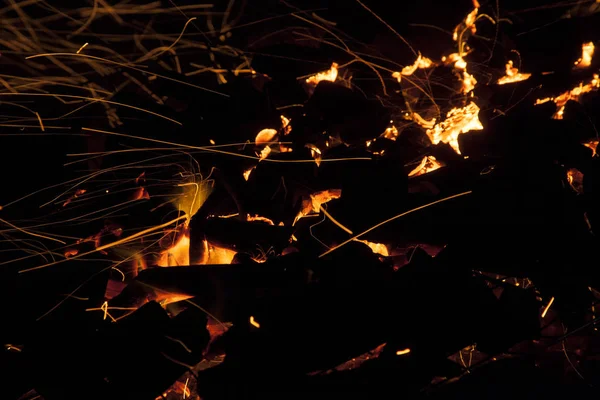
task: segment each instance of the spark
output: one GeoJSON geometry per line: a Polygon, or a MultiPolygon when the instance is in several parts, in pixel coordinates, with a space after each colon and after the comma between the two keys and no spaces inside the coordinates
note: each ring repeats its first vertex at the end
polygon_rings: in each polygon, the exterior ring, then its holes
{"type": "Polygon", "coordinates": [[[398,350],[395,354],[399,356],[407,354],[411,352],[411,349],[409,348],[404,348],[406,349],[398,350]]]}
{"type": "Polygon", "coordinates": [[[257,328],[260,328],[260,324],[256,321],[255,320],[253,316],[250,316],[250,317],[249,321],[251,325],[257,328]]]}
{"type": "Polygon", "coordinates": [[[88,42],[87,42],[81,46],[76,52],[76,54],[79,54],[87,45],[88,47],[88,42]]]}
{"type": "Polygon", "coordinates": [[[330,253],[334,251],[368,233],[390,222],[412,213],[443,202],[463,196],[467,195],[472,193],[472,191],[468,191],[457,194],[437,200],[407,211],[386,220],[358,234],[336,246],[321,254],[318,258],[321,258],[330,253]]]}
{"type": "Polygon", "coordinates": [[[553,303],[555,299],[556,298],[552,297],[544,309],[541,315],[541,318],[544,318],[546,315],[548,311],[553,303]]]}

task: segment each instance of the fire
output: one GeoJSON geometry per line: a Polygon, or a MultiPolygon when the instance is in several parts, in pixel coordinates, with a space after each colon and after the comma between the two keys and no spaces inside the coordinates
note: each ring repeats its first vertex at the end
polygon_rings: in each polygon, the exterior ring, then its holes
{"type": "Polygon", "coordinates": [[[500,78],[497,82],[498,85],[500,85],[517,82],[526,80],[532,75],[529,73],[520,73],[516,67],[513,67],[513,61],[510,59],[506,65],[506,75],[500,78]]]}
{"type": "Polygon", "coordinates": [[[204,250],[203,259],[198,261],[198,264],[205,265],[227,264],[231,264],[234,258],[237,253],[236,251],[214,245],[209,243],[208,241],[204,240],[203,242],[204,250]]]}
{"type": "Polygon", "coordinates": [[[274,129],[267,128],[260,131],[257,135],[255,139],[255,144],[258,146],[270,143],[274,141],[278,134],[278,130],[274,129]]]}
{"type": "Polygon", "coordinates": [[[475,88],[477,81],[474,76],[467,72],[467,63],[464,59],[462,55],[457,53],[453,53],[448,56],[442,57],[442,62],[447,65],[454,63],[454,67],[462,83],[461,93],[466,94],[475,88]]]}
{"type": "Polygon", "coordinates": [[[411,65],[404,67],[401,72],[393,72],[392,77],[396,78],[400,84],[401,80],[401,75],[408,76],[413,74],[417,69],[425,69],[430,68],[433,64],[432,60],[426,57],[424,57],[419,53],[418,56],[414,63],[411,65]]]}
{"type": "Polygon", "coordinates": [[[574,63],[576,68],[585,68],[590,66],[594,52],[595,48],[593,42],[587,42],[589,43],[584,43],[582,46],[582,56],[574,63]]]}
{"type": "Polygon", "coordinates": [[[470,30],[472,35],[476,33],[476,27],[475,23],[477,18],[478,10],[477,3],[474,3],[475,7],[465,18],[464,22],[455,27],[453,34],[453,41],[459,41],[460,37],[465,30],[470,30]]]}
{"type": "Polygon", "coordinates": [[[596,152],[599,141],[600,140],[592,140],[582,144],[592,150],[592,157],[594,157],[598,154],[596,152]]]}
{"type": "Polygon", "coordinates": [[[134,200],[150,199],[150,196],[148,192],[144,187],[140,187],[134,192],[133,199],[134,200]]]}
{"type": "Polygon", "coordinates": [[[281,117],[283,136],[288,135],[292,130],[292,126],[290,125],[291,121],[292,120],[288,118],[281,114],[280,119],[281,117]]]}
{"type": "Polygon", "coordinates": [[[250,176],[252,172],[256,167],[254,166],[248,169],[243,172],[243,176],[246,181],[248,181],[250,176]]]}
{"type": "Polygon", "coordinates": [[[412,170],[408,175],[410,177],[420,176],[438,169],[444,166],[442,163],[436,160],[435,156],[425,156],[417,167],[412,170]]]}
{"type": "Polygon", "coordinates": [[[454,108],[448,112],[445,120],[437,124],[431,129],[427,129],[426,133],[434,145],[440,142],[447,143],[459,154],[461,154],[458,143],[458,136],[462,133],[466,133],[472,130],[482,130],[483,126],[479,119],[479,112],[480,108],[473,102],[463,108],[454,108]]]}
{"type": "Polygon", "coordinates": [[[373,253],[378,254],[385,257],[389,257],[389,252],[387,248],[384,244],[371,242],[364,240],[356,240],[367,245],[373,252],[373,253]]]}
{"type": "Polygon", "coordinates": [[[332,200],[337,199],[341,197],[341,189],[334,189],[330,190],[327,190],[314,193],[310,195],[310,199],[304,199],[302,203],[302,207],[295,219],[293,225],[301,218],[311,213],[311,212],[318,213],[321,209],[321,205],[332,200]]]}
{"type": "Polygon", "coordinates": [[[570,100],[579,102],[581,96],[585,93],[592,92],[600,87],[600,77],[598,74],[594,74],[592,80],[588,83],[584,85],[583,82],[579,85],[569,91],[563,93],[556,97],[537,99],[535,105],[542,104],[552,100],[557,106],[557,110],[552,119],[563,119],[563,116],[566,104],[570,100]]]}
{"type": "Polygon", "coordinates": [[[391,127],[386,128],[385,132],[382,135],[384,138],[395,141],[399,135],[399,133],[397,129],[393,124],[391,127]]]}
{"type": "Polygon", "coordinates": [[[338,64],[334,62],[331,67],[328,71],[321,72],[314,75],[306,79],[306,83],[312,86],[316,86],[319,82],[324,81],[329,81],[333,82],[337,79],[338,73],[338,64]]]}
{"type": "Polygon", "coordinates": [[[189,253],[190,241],[189,232],[186,230],[184,230],[177,241],[168,249],[162,252],[161,252],[157,265],[161,267],[181,266],[185,266],[190,264],[189,253]]]}

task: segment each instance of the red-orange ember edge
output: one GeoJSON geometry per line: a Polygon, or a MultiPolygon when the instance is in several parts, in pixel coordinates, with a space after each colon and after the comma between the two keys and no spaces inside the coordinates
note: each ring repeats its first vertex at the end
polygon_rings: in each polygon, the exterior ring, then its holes
{"type": "Polygon", "coordinates": [[[570,100],[580,102],[581,97],[584,93],[588,93],[600,88],[600,77],[598,74],[594,74],[592,79],[586,85],[582,82],[574,88],[555,97],[550,97],[536,100],[535,105],[542,104],[551,101],[555,103],[557,107],[557,110],[552,119],[563,119],[563,116],[566,104],[570,100]]]}
{"type": "Polygon", "coordinates": [[[383,343],[374,349],[349,360],[331,369],[327,370],[321,370],[312,372],[307,375],[313,376],[316,375],[327,375],[332,373],[336,371],[343,371],[352,370],[360,367],[364,363],[369,360],[378,358],[384,349],[387,343],[383,343]]]}
{"type": "Polygon", "coordinates": [[[482,130],[483,126],[479,119],[479,108],[473,101],[466,106],[461,108],[454,108],[448,112],[445,120],[437,124],[431,129],[427,129],[426,133],[434,145],[440,142],[447,143],[453,148],[456,153],[461,154],[458,142],[458,135],[466,133],[472,130],[482,130]]]}
{"type": "Polygon", "coordinates": [[[531,74],[529,73],[523,73],[519,72],[518,68],[513,67],[513,61],[509,61],[506,65],[506,75],[500,78],[497,82],[498,85],[502,85],[517,82],[526,80],[530,78],[531,74]]]}

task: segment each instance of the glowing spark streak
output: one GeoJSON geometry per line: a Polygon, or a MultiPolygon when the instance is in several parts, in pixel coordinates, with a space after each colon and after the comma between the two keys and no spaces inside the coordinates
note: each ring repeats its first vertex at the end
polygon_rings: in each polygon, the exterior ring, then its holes
{"type": "Polygon", "coordinates": [[[44,127],[43,122],[38,112],[35,112],[35,114],[39,122],[41,130],[43,131],[41,132],[45,132],[45,128],[44,127]]]}
{"type": "Polygon", "coordinates": [[[106,301],[102,304],[101,309],[104,313],[103,318],[103,320],[107,320],[106,319],[108,312],[108,302],[106,301]]]}
{"type": "Polygon", "coordinates": [[[342,243],[319,255],[319,259],[330,253],[338,249],[356,239],[392,221],[400,218],[404,216],[423,209],[434,205],[443,202],[463,196],[467,195],[472,193],[472,191],[467,191],[454,195],[432,202],[397,215],[378,224],[345,241],[342,243]]]}
{"type": "Polygon", "coordinates": [[[329,214],[323,206],[320,206],[320,211],[322,211],[326,217],[327,217],[336,225],[349,234],[351,235],[354,233],[349,229],[347,228],[339,222],[332,216],[329,214]]]}
{"type": "Polygon", "coordinates": [[[115,267],[112,267],[112,269],[113,269],[120,273],[122,277],[122,282],[126,281],[125,280],[125,274],[119,269],[115,267]]]}
{"type": "MultiPolygon", "coordinates": [[[[117,241],[100,246],[95,249],[85,253],[83,253],[68,259],[69,260],[85,256],[104,250],[111,248],[115,246],[127,243],[138,238],[147,234],[164,228],[172,224],[184,219],[188,218],[187,215],[183,215],[174,219],[170,221],[154,227],[149,228],[117,241]]],[[[67,260],[67,259],[61,260],[35,267],[26,269],[19,271],[19,273],[23,273],[32,271],[40,269],[59,264],[67,260]]]]}
{"type": "Polygon", "coordinates": [[[0,93],[0,96],[38,96],[67,98],[85,100],[95,102],[100,102],[109,104],[114,105],[121,106],[150,114],[164,119],[174,123],[178,125],[183,125],[183,124],[175,120],[157,113],[134,106],[126,104],[103,99],[99,98],[94,98],[82,96],[61,94],[34,93],[0,93]]]}
{"type": "MultiPolygon", "coordinates": [[[[103,133],[111,135],[127,137],[151,142],[164,144],[181,148],[199,150],[238,157],[256,160],[261,160],[261,158],[259,157],[219,150],[209,147],[192,146],[154,139],[120,133],[83,127],[82,130],[93,132],[103,133]]],[[[346,158],[326,159],[320,160],[323,162],[346,161],[355,161],[359,160],[364,161],[372,161],[371,157],[356,157],[354,158],[346,158]]],[[[314,163],[314,160],[298,159],[300,160],[286,160],[268,159],[268,158],[261,161],[267,162],[288,163],[314,163]]]]}
{"type": "Polygon", "coordinates": [[[553,303],[555,299],[556,298],[552,297],[547,305],[544,309],[541,315],[541,318],[544,318],[546,315],[548,311],[553,303]]]}
{"type": "Polygon", "coordinates": [[[34,233],[18,227],[12,224],[5,220],[1,219],[0,218],[0,222],[5,224],[20,232],[24,233],[28,235],[45,239],[57,242],[62,244],[66,244],[66,242],[47,236],[34,233]]]}
{"type": "Polygon", "coordinates": [[[187,385],[188,387],[189,376],[186,380],[185,385],[183,391],[183,399],[186,399],[186,396],[188,392],[188,388],[187,385]]]}
{"type": "MultiPolygon", "coordinates": [[[[117,65],[134,70],[146,74],[149,72],[143,69],[134,67],[128,64],[116,62],[116,61],[105,59],[98,57],[83,54],[71,53],[44,53],[26,57],[25,59],[31,59],[41,57],[52,57],[61,56],[65,57],[68,56],[72,57],[75,56],[87,58],[92,59],[103,62],[117,65]]],[[[209,89],[186,82],[165,76],[159,74],[153,73],[153,76],[159,77],[159,78],[174,82],[219,95],[226,97],[230,97],[229,95],[209,89]]]]}
{"type": "Polygon", "coordinates": [[[260,328],[260,324],[257,322],[255,320],[253,316],[250,316],[250,317],[249,321],[251,325],[257,328],[260,328]]]}
{"type": "Polygon", "coordinates": [[[399,350],[395,354],[399,356],[407,354],[411,352],[410,348],[405,348],[407,349],[399,350]]]}
{"type": "Polygon", "coordinates": [[[194,17],[189,19],[188,19],[179,35],[175,41],[169,46],[161,52],[155,55],[152,55],[148,57],[143,57],[137,62],[141,62],[147,60],[147,59],[156,58],[164,53],[169,51],[175,46],[176,46],[184,34],[186,30],[188,25],[192,22],[198,18],[194,17]]]}
{"type": "Polygon", "coordinates": [[[88,44],[88,42],[87,42],[81,46],[77,51],[76,54],[79,54],[88,44]]]}

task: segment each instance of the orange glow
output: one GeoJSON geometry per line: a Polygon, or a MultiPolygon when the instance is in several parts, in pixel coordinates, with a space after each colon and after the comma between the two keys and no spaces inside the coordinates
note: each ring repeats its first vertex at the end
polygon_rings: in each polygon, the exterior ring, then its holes
{"type": "Polygon", "coordinates": [[[68,199],[64,202],[62,206],[64,207],[70,203],[71,203],[71,201],[86,193],[86,190],[84,189],[78,189],[73,196],[68,199]]]}
{"type": "Polygon", "coordinates": [[[396,78],[399,83],[401,82],[401,76],[409,76],[413,74],[417,69],[425,69],[430,68],[433,64],[432,60],[419,54],[417,58],[413,64],[408,66],[404,67],[401,72],[393,72],[392,77],[396,78]]]}
{"type": "Polygon", "coordinates": [[[161,267],[182,266],[190,265],[189,253],[190,241],[189,234],[186,230],[180,236],[178,240],[169,248],[161,252],[158,260],[157,265],[161,267]]]}
{"type": "Polygon", "coordinates": [[[518,68],[513,67],[513,61],[509,60],[506,66],[506,75],[500,78],[497,82],[498,85],[500,85],[517,82],[526,80],[532,75],[529,73],[522,73],[518,72],[518,68]]]}
{"type": "Polygon", "coordinates": [[[156,291],[154,300],[158,302],[162,307],[164,307],[170,304],[186,300],[195,297],[185,294],[156,291]]]}
{"type": "MultiPolygon", "coordinates": [[[[399,133],[396,127],[392,125],[391,127],[386,128],[385,132],[382,135],[384,138],[395,141],[399,135],[399,133]]],[[[369,142],[368,147],[370,144],[369,142]]]]}
{"type": "Polygon", "coordinates": [[[256,167],[254,166],[248,169],[243,172],[243,176],[246,181],[248,181],[249,177],[252,172],[256,167]]]}
{"type": "Polygon", "coordinates": [[[576,192],[580,194],[583,193],[583,178],[584,176],[582,172],[575,168],[571,168],[567,170],[567,180],[569,184],[576,192]]]}
{"type": "Polygon", "coordinates": [[[256,221],[265,222],[270,225],[274,225],[273,221],[270,219],[269,218],[256,215],[252,216],[248,215],[247,217],[247,221],[252,222],[256,221]]]}
{"type": "Polygon", "coordinates": [[[292,130],[292,126],[290,125],[291,121],[292,120],[288,118],[283,115],[280,116],[282,122],[282,126],[283,134],[284,136],[289,134],[292,130]]]}
{"type": "Polygon", "coordinates": [[[474,89],[477,83],[477,80],[475,79],[473,75],[469,74],[465,69],[462,74],[462,85],[463,83],[461,90],[463,94],[467,94],[468,93],[474,89]]]}
{"type": "Polygon", "coordinates": [[[270,146],[266,145],[261,151],[259,155],[260,160],[262,160],[266,159],[271,152],[272,151],[270,147],[270,146]]]}
{"type": "Polygon", "coordinates": [[[314,193],[310,195],[310,199],[303,199],[302,207],[295,219],[293,225],[301,218],[311,213],[316,213],[320,212],[321,205],[332,200],[337,199],[341,197],[341,189],[332,189],[314,193]]]}
{"type": "Polygon", "coordinates": [[[328,71],[321,72],[314,75],[306,79],[306,83],[310,84],[312,86],[316,86],[319,82],[324,81],[329,81],[333,82],[337,79],[338,71],[338,64],[334,62],[331,67],[328,71]]]}
{"type": "Polygon", "coordinates": [[[409,354],[411,352],[410,348],[404,348],[406,349],[398,350],[396,353],[396,355],[400,356],[402,355],[409,354]]]}
{"type": "Polygon", "coordinates": [[[584,85],[583,82],[579,85],[569,91],[563,93],[556,97],[537,99],[535,105],[542,104],[552,100],[557,106],[557,110],[552,119],[563,119],[563,116],[566,104],[570,100],[579,102],[582,94],[594,91],[600,87],[600,78],[598,74],[594,74],[592,80],[588,83],[584,85]]]}
{"type": "Polygon", "coordinates": [[[592,151],[592,157],[594,157],[598,154],[596,152],[599,141],[600,140],[592,140],[590,141],[582,144],[585,146],[591,149],[592,151]]]}
{"type": "Polygon", "coordinates": [[[544,309],[541,315],[541,318],[544,318],[546,315],[548,311],[553,303],[555,298],[553,297],[552,297],[547,305],[544,309]]]}
{"type": "Polygon", "coordinates": [[[463,23],[459,24],[453,31],[453,40],[458,41],[462,33],[468,29],[470,29],[471,33],[474,34],[476,33],[476,28],[475,23],[477,18],[478,10],[478,6],[477,8],[478,3],[474,2],[475,7],[466,17],[463,23]]]}
{"type": "Polygon", "coordinates": [[[410,177],[420,176],[438,169],[444,166],[443,164],[436,160],[435,156],[425,156],[417,167],[412,170],[408,175],[410,177]]]}
{"type": "Polygon", "coordinates": [[[582,55],[575,63],[576,68],[585,68],[590,66],[594,52],[595,48],[593,42],[587,42],[589,43],[584,43],[582,46],[582,55]]]}
{"type": "Polygon", "coordinates": [[[255,139],[255,143],[258,147],[260,145],[267,144],[274,141],[278,135],[278,131],[275,129],[271,129],[267,128],[260,131],[257,135],[255,139]]]}
{"type": "Polygon", "coordinates": [[[150,196],[146,189],[143,187],[139,187],[135,192],[133,196],[133,200],[150,199],[150,196]]]}
{"type": "Polygon", "coordinates": [[[253,316],[250,316],[250,317],[249,321],[251,325],[257,328],[260,328],[260,324],[256,321],[255,320],[253,316]]]}
{"type": "Polygon", "coordinates": [[[482,130],[483,128],[478,115],[480,108],[472,102],[468,105],[461,108],[454,108],[448,112],[445,120],[437,124],[431,129],[427,129],[426,133],[434,145],[440,142],[447,143],[455,150],[457,154],[461,154],[458,143],[458,136],[463,133],[466,133],[472,130],[482,130]]]}
{"type": "Polygon", "coordinates": [[[231,264],[234,257],[237,253],[236,251],[225,248],[219,247],[211,244],[205,240],[203,241],[204,251],[203,258],[197,261],[198,264],[205,265],[227,264],[231,264]]]}
{"type": "Polygon", "coordinates": [[[389,257],[389,252],[387,248],[384,244],[371,242],[364,240],[356,240],[367,245],[373,252],[373,253],[378,254],[385,257],[389,257]]]}
{"type": "Polygon", "coordinates": [[[66,258],[67,258],[77,255],[79,251],[76,249],[69,249],[64,252],[65,259],[66,258]]]}
{"type": "Polygon", "coordinates": [[[427,120],[421,117],[418,113],[414,112],[413,112],[411,116],[413,121],[417,123],[420,126],[424,128],[429,129],[433,128],[435,125],[436,119],[434,118],[429,119],[431,120],[427,120]]]}

